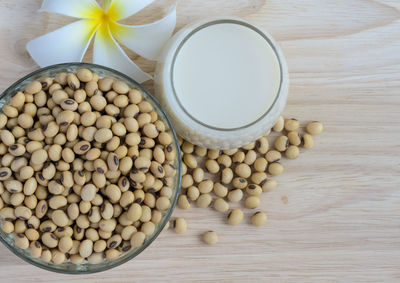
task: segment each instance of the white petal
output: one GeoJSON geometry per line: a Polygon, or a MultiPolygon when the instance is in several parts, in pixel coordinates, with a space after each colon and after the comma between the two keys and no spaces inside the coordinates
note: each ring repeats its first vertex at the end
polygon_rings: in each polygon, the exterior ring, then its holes
{"type": "Polygon", "coordinates": [[[96,30],[98,25],[98,22],[94,20],[79,20],[54,31],[29,41],[26,47],[29,53],[38,65],[42,67],[59,63],[70,62],[76,62],[81,61],[96,30]]]}
{"type": "Polygon", "coordinates": [[[110,5],[112,1],[113,0],[103,0],[103,10],[106,11],[108,10],[110,5]]]}
{"type": "Polygon", "coordinates": [[[112,35],[121,43],[138,54],[150,60],[157,60],[165,43],[173,33],[176,23],[176,3],[169,10],[168,14],[163,18],[155,22],[149,24],[136,26],[123,25],[115,22],[110,25],[112,35]]]}
{"type": "Polygon", "coordinates": [[[103,65],[117,70],[131,77],[140,83],[153,78],[150,75],[144,72],[132,61],[129,58],[112,36],[109,30],[108,25],[101,25],[99,28],[95,38],[94,47],[93,58],[93,62],[96,64],[103,65]]]}
{"type": "Polygon", "coordinates": [[[95,0],[44,0],[41,7],[39,11],[44,12],[48,12],[61,14],[73,17],[82,18],[99,18],[103,14],[103,10],[101,8],[95,0]]]}
{"type": "Polygon", "coordinates": [[[111,19],[115,21],[123,19],[128,17],[136,13],[144,8],[153,2],[155,0],[112,0],[112,1],[107,11],[110,18],[111,19]]]}

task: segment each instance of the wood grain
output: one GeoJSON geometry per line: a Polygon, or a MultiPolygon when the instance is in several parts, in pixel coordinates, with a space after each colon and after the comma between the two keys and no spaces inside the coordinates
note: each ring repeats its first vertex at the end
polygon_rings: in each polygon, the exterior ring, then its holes
{"type": "MultiPolygon", "coordinates": [[[[262,196],[262,209],[268,213],[269,221],[265,227],[256,228],[246,223],[238,227],[230,227],[225,224],[223,216],[211,210],[194,208],[188,211],[176,210],[174,215],[188,218],[189,232],[183,236],[169,231],[163,232],[155,243],[134,260],[110,271],[87,276],[69,276],[50,273],[29,265],[15,256],[4,247],[0,246],[0,282],[76,281],[83,282],[172,282],[205,281],[218,282],[345,281],[360,282],[373,281],[400,282],[400,20],[400,2],[396,0],[222,0],[207,1],[178,0],[178,28],[198,18],[217,15],[233,15],[240,16],[268,30],[279,42],[287,58],[291,79],[290,97],[284,114],[304,121],[321,120],[325,125],[325,133],[316,139],[316,147],[303,153],[298,160],[284,162],[286,173],[277,178],[280,184],[276,191],[262,196]],[[210,228],[220,234],[220,243],[214,247],[203,246],[200,235],[210,228]]],[[[2,0],[0,4],[0,90],[3,90],[20,77],[38,68],[25,51],[26,41],[73,21],[69,18],[36,12],[42,1],[2,0]]],[[[132,23],[146,23],[158,18],[173,1],[159,0],[133,18],[132,23]]],[[[153,71],[154,63],[139,59],[139,63],[146,71],[153,71]]],[[[145,86],[152,91],[152,82],[145,86]]]]}

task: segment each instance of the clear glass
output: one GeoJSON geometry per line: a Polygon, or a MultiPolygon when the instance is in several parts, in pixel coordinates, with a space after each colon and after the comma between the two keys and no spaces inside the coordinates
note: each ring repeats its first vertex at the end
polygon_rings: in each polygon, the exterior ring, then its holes
{"type": "MultiPolygon", "coordinates": [[[[228,149],[240,147],[249,143],[264,135],[275,123],[283,111],[287,101],[289,86],[289,78],[287,66],[285,58],[280,48],[271,35],[262,30],[239,18],[231,17],[217,17],[200,20],[184,27],[169,40],[164,48],[157,65],[155,75],[155,95],[170,117],[178,134],[186,140],[188,140],[194,144],[203,146],[207,148],[220,149],[228,149]],[[248,28],[256,32],[264,38],[266,42],[273,50],[279,63],[280,71],[280,86],[273,103],[259,119],[243,127],[229,129],[217,128],[206,124],[193,117],[184,107],[180,101],[175,91],[173,73],[175,61],[182,47],[191,36],[197,32],[212,25],[225,24],[227,23],[240,25],[248,28]]],[[[253,101],[250,103],[257,103],[257,101],[253,101]]]]}
{"type": "Polygon", "coordinates": [[[173,145],[177,153],[174,164],[177,169],[177,173],[174,178],[172,189],[173,189],[173,194],[171,198],[171,207],[163,213],[162,220],[156,225],[156,229],[153,235],[147,237],[144,243],[140,248],[134,249],[122,254],[119,258],[111,261],[104,260],[96,264],[84,263],[78,265],[68,262],[58,265],[51,263],[44,262],[39,258],[33,258],[30,254],[29,250],[23,250],[14,244],[13,238],[13,234],[7,234],[0,227],[0,241],[10,250],[15,254],[27,262],[44,269],[55,272],[71,274],[80,274],[100,272],[107,270],[122,264],[132,259],[148,247],[158,236],[168,221],[176,205],[180,190],[181,172],[181,161],[179,144],[174,130],[168,117],[156,99],[138,83],[129,77],[115,70],[106,67],[93,64],[83,63],[64,63],[43,68],[32,73],[19,80],[2,93],[0,97],[0,108],[9,101],[11,95],[18,91],[23,90],[26,85],[35,80],[45,77],[54,77],[55,74],[62,72],[75,72],[81,68],[86,68],[100,75],[100,77],[104,76],[123,81],[133,88],[140,90],[144,99],[151,103],[158,116],[164,123],[173,136],[173,145]]]}

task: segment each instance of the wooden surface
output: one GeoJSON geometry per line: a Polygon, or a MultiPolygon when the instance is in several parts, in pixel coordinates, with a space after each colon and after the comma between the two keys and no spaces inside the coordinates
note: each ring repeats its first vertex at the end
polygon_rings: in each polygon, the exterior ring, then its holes
{"type": "MultiPolygon", "coordinates": [[[[311,281],[373,281],[400,282],[400,14],[400,0],[216,0],[210,1],[178,0],[178,28],[198,18],[217,15],[234,15],[242,17],[268,30],[279,42],[287,58],[291,79],[290,97],[284,114],[304,121],[321,120],[325,125],[325,133],[317,138],[315,148],[303,153],[298,160],[284,162],[286,173],[277,178],[280,184],[276,191],[262,196],[262,207],[269,215],[268,226],[256,228],[246,223],[237,227],[226,226],[223,215],[208,209],[176,210],[173,215],[187,217],[189,229],[185,236],[166,231],[143,253],[132,261],[110,271],[87,276],[68,276],[48,272],[29,265],[15,256],[4,247],[0,246],[0,282],[78,281],[83,282],[177,282],[200,281],[222,282],[311,281]],[[210,228],[220,234],[220,243],[213,248],[202,244],[200,235],[210,228]]],[[[28,40],[71,22],[71,18],[37,13],[41,1],[0,0],[0,91],[4,89],[17,79],[38,68],[24,49],[28,40]]],[[[139,13],[130,23],[144,23],[156,19],[173,2],[161,0],[139,13]]],[[[139,58],[138,63],[148,71],[152,71],[155,65],[139,58]]],[[[152,82],[144,85],[152,91],[152,82]]]]}

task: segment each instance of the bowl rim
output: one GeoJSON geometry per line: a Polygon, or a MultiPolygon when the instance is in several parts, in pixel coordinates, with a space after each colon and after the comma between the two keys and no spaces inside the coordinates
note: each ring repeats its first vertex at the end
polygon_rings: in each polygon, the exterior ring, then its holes
{"type": "Polygon", "coordinates": [[[173,138],[173,143],[177,151],[176,160],[178,161],[177,176],[176,193],[171,201],[171,206],[166,213],[164,221],[159,225],[159,229],[154,232],[149,239],[139,248],[132,250],[132,254],[118,261],[118,260],[111,261],[106,265],[100,266],[97,268],[85,270],[78,270],[60,269],[54,268],[47,264],[37,262],[19,252],[4,239],[2,233],[6,233],[1,228],[0,241],[14,254],[25,261],[37,267],[50,271],[63,274],[88,274],[102,272],[113,268],[123,264],[129,261],[143,252],[159,235],[163,231],[165,226],[170,219],[173,212],[176,206],[178,197],[179,197],[181,188],[181,179],[182,171],[181,154],[177,136],[171,121],[166,112],[156,98],[140,84],[132,78],[114,69],[104,66],[92,63],[76,62],[70,62],[51,65],[41,68],[30,73],[18,80],[0,94],[0,100],[10,91],[16,88],[30,78],[43,72],[50,71],[54,69],[74,67],[88,68],[89,69],[94,68],[101,69],[114,74],[129,82],[146,94],[149,99],[158,107],[159,112],[161,112],[166,120],[173,138]]]}

